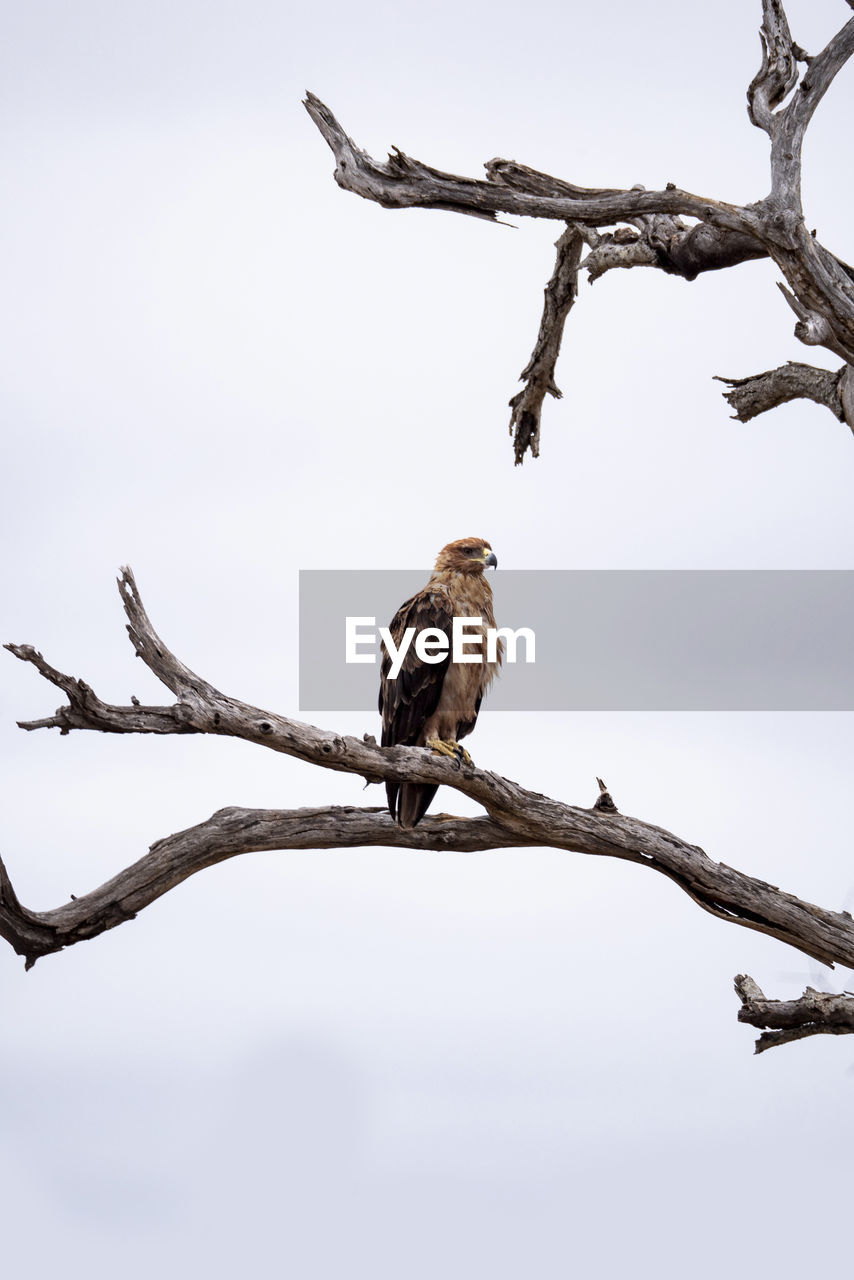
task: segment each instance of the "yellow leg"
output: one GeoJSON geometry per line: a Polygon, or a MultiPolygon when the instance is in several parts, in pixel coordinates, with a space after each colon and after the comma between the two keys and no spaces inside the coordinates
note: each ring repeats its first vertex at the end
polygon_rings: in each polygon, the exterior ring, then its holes
{"type": "Polygon", "coordinates": [[[437,738],[427,739],[426,746],[438,754],[454,757],[458,762],[473,766],[473,762],[467,750],[454,740],[444,740],[437,738]]]}

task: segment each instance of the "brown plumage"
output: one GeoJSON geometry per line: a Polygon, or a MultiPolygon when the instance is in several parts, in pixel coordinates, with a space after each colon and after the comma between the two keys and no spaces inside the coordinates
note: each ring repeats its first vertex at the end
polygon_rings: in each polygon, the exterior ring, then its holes
{"type": "MultiPolygon", "coordinates": [[[[398,650],[407,628],[439,630],[448,638],[448,650],[438,663],[426,663],[417,656],[413,637],[396,678],[390,678],[392,662],[384,644],[379,702],[382,719],[382,745],[435,746],[448,754],[466,754],[454,745],[474,728],[483,698],[502,660],[503,648],[499,640],[496,662],[487,662],[486,641],[466,648],[468,655],[482,654],[483,662],[463,663],[451,661],[452,625],[453,617],[481,617],[483,626],[466,625],[466,631],[473,634],[495,626],[491,588],[485,576],[485,567],[498,565],[489,543],[480,538],[463,538],[444,547],[437,558],[434,571],[425,587],[400,607],[388,627],[398,650]]],[[[433,785],[391,782],[386,784],[389,811],[401,827],[413,827],[424,815],[438,788],[433,785]]]]}

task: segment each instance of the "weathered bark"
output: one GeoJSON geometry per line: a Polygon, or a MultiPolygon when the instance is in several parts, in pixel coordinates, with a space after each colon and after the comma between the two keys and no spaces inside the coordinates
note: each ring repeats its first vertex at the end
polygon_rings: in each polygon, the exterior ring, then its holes
{"type": "Polygon", "coordinates": [[[828,408],[839,421],[847,421],[842,387],[849,381],[852,366],[844,365],[836,373],[797,362],[789,362],[779,368],[746,378],[736,379],[715,377],[732,388],[723,394],[735,411],[733,418],[745,422],[784,403],[800,398],[808,398],[828,408]]]}
{"type": "Polygon", "coordinates": [[[583,264],[591,284],[610,269],[638,266],[658,267],[667,274],[676,275],[690,282],[705,272],[725,269],[746,261],[767,257],[767,250],[752,236],[708,226],[700,222],[689,227],[680,219],[665,215],[656,215],[643,220],[636,219],[639,229],[619,228],[617,232],[599,236],[583,264]]]}
{"type": "Polygon", "coordinates": [[[510,161],[495,159],[486,164],[487,180],[470,179],[440,171],[412,158],[394,147],[386,162],[375,161],[347,135],[329,108],[310,92],[305,99],[306,108],[336,158],[335,180],[342,188],[388,208],[435,208],[477,216],[493,221],[501,213],[593,225],[609,225],[645,214],[664,213],[696,217],[716,226],[750,234],[759,228],[759,216],[749,209],[685,192],[670,184],[664,192],[639,189],[585,189],[510,161]]]}
{"type": "Polygon", "coordinates": [[[753,979],[746,975],[738,975],[735,980],[735,989],[743,1004],[738,1014],[738,1020],[758,1028],[776,1028],[765,1032],[756,1041],[755,1050],[757,1054],[776,1046],[820,1034],[844,1035],[854,1033],[854,998],[848,993],[840,994],[826,993],[807,987],[802,997],[791,1001],[768,1000],[753,979]]]}
{"type": "Polygon", "coordinates": [[[464,852],[513,846],[526,843],[485,817],[466,819],[443,815],[429,815],[414,830],[397,827],[386,809],[337,807],[290,810],[253,810],[233,807],[222,809],[198,825],[155,842],[147,854],[96,889],[50,911],[35,912],[22,908],[0,859],[0,933],[25,960],[27,970],[41,957],[93,937],[132,919],[149,904],[197,872],[240,854],[265,851],[380,846],[425,850],[451,849],[464,852]]]}
{"type": "MultiPolygon", "coordinates": [[[[853,17],[814,59],[793,42],[781,0],[762,0],[762,63],[748,90],[748,113],[752,123],[769,135],[771,183],[769,194],[747,206],[688,193],[669,182],[663,191],[646,191],[643,187],[587,189],[513,161],[494,159],[486,163],[486,181],[459,177],[425,165],[394,147],[386,162],[376,161],[354,143],[328,108],[311,92],[304,105],[336,157],[335,179],[341,187],[388,208],[413,207],[443,209],[496,221],[498,213],[565,221],[591,248],[581,265],[592,281],[613,268],[647,265],[691,281],[704,271],[725,269],[753,259],[770,257],[786,279],[785,295],[798,316],[794,334],[805,344],[822,346],[849,364],[854,363],[854,280],[851,269],[821,245],[805,226],[801,197],[801,155],[804,135],[815,109],[854,49],[853,17]],[[595,229],[617,227],[602,235],[595,229]]],[[[509,402],[516,464],[539,452],[541,406],[546,392],[556,394],[554,367],[565,321],[576,292],[577,261],[571,270],[572,296],[566,306],[549,308],[549,296],[561,271],[561,258],[547,289],[546,310],[535,350],[523,377],[529,385],[509,402]]],[[[854,431],[854,412],[843,397],[842,418],[854,431]]]]}
{"type": "Polygon", "coordinates": [[[557,255],[555,270],[545,289],[544,309],[537,341],[530,360],[520,376],[526,386],[510,400],[511,409],[510,432],[514,437],[516,461],[521,463],[528,448],[535,458],[539,455],[540,422],[542,407],[546,394],[561,399],[562,393],[554,381],[554,371],[560,349],[565,319],[577,296],[578,270],[583,244],[582,237],[574,227],[569,227],[556,243],[557,255]]]}
{"type": "Polygon", "coordinates": [[[157,842],[144,857],[89,894],[47,912],[31,912],[19,903],[5,869],[0,862],[0,933],[32,966],[35,960],[130,920],[146,905],[195,872],[240,853],[262,850],[370,846],[467,851],[509,847],[541,846],[630,861],[666,875],[706,911],[720,919],[773,936],[824,963],[854,967],[854,922],[848,912],[830,912],[709,858],[702,849],[661,828],[619,813],[602,780],[592,808],[573,806],[529,790],[504,777],[417,747],[380,748],[372,736],[343,736],[260,709],[227,696],[186,667],[160,639],[147,616],[131,571],[124,569],[118,585],[128,621],[128,632],[137,654],[177,699],[167,706],[115,706],[101,701],[88,684],[56,670],[30,645],[6,645],[15,656],[32,665],[69,700],[50,717],[19,723],[23,729],[95,730],[112,733],[204,733],[239,738],[326,768],[360,775],[370,782],[389,781],[445,784],[482,804],[488,816],[468,819],[437,814],[410,831],[399,829],[384,810],[341,807],[287,811],[224,809],[200,825],[157,842]]]}

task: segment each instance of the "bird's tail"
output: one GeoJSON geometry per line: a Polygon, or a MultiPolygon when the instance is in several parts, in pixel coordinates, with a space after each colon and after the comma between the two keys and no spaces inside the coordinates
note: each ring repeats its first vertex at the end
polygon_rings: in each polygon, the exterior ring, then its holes
{"type": "Polygon", "coordinates": [[[415,826],[424,816],[438,789],[436,785],[409,783],[398,783],[388,782],[386,788],[389,812],[400,827],[409,829],[415,826]]]}

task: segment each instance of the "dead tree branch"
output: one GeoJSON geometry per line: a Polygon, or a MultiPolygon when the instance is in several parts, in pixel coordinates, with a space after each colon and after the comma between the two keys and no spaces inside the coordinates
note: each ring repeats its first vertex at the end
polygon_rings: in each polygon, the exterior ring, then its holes
{"type": "Polygon", "coordinates": [[[238,738],[323,767],[360,776],[371,782],[388,780],[445,784],[482,804],[487,815],[469,819],[444,815],[429,817],[411,831],[396,827],[385,810],[338,807],[284,811],[223,809],[198,826],[156,842],[144,857],[92,892],[45,913],[28,910],[18,900],[5,867],[0,862],[0,933],[31,966],[38,958],[90,938],[133,918],[141,909],[195,872],[237,854],[263,850],[374,846],[465,851],[534,846],[623,859],[651,869],[671,879],[704,910],[718,918],[775,937],[823,963],[854,967],[854,921],[847,912],[830,912],[709,858],[701,848],[649,823],[619,813],[602,780],[594,806],[582,809],[531,791],[507,778],[417,747],[380,748],[369,734],[360,739],[340,735],[248,705],[224,694],[189,669],[164,644],[150,622],[130,568],[123,570],[118,585],[134,650],[177,700],[165,706],[115,706],[100,700],[88,684],[56,670],[30,645],[6,645],[12,654],[31,665],[69,700],[50,717],[19,723],[25,729],[94,730],[111,733],[205,733],[238,738]]]}
{"type": "Polygon", "coordinates": [[[735,412],[732,417],[745,422],[784,403],[800,398],[808,398],[828,408],[839,421],[846,421],[846,415],[843,403],[843,384],[847,381],[851,366],[845,365],[835,373],[797,362],[789,362],[785,365],[758,375],[739,379],[716,377],[716,380],[726,383],[730,389],[723,394],[735,412]]]}
{"type": "MultiPolygon", "coordinates": [[[[494,159],[485,164],[486,180],[467,179],[430,167],[394,147],[386,162],[375,161],[347,135],[331,111],[311,92],[304,106],[336,158],[335,178],[340,187],[386,207],[442,209],[496,221],[499,214],[564,221],[570,229],[559,243],[558,266],[546,290],[546,308],[534,352],[522,378],[526,385],[510,402],[516,464],[539,453],[540,415],[545,393],[555,394],[554,367],[567,315],[577,292],[578,263],[565,237],[574,234],[587,242],[591,251],[580,264],[593,282],[610,269],[644,265],[692,281],[703,272],[728,268],[753,259],[769,257],[785,277],[787,298],[797,313],[796,336],[808,345],[821,345],[849,364],[854,363],[854,277],[850,268],[821,245],[805,227],[801,197],[801,157],[804,134],[821,99],[854,50],[854,17],[812,58],[792,40],[782,0],[762,0],[762,62],[747,92],[750,121],[769,135],[771,188],[766,196],[746,206],[688,193],[670,182],[662,192],[633,188],[585,188],[510,160],[494,159]]],[[[842,418],[854,431],[854,417],[846,401],[841,399],[842,418]]],[[[755,378],[773,378],[777,370],[755,378]]]]}
{"type": "Polygon", "coordinates": [[[568,227],[556,243],[557,255],[555,270],[545,289],[544,309],[537,341],[530,360],[520,376],[526,386],[509,401],[511,408],[510,433],[513,437],[517,463],[523,461],[525,452],[530,449],[533,457],[539,456],[540,418],[546,393],[561,399],[562,393],[554,381],[554,371],[560,349],[565,319],[577,296],[578,270],[583,244],[582,237],[574,227],[568,227]]]}
{"type": "MultiPolygon", "coordinates": [[[[781,0],[763,0],[763,18],[760,34],[762,50],[762,62],[759,70],[748,88],[748,112],[751,122],[773,137],[778,122],[774,112],[798,80],[797,59],[785,12],[781,0]]],[[[802,61],[808,57],[799,51],[802,61]]]]}
{"type": "Polygon", "coordinates": [[[760,1035],[756,1042],[755,1053],[759,1054],[770,1048],[820,1034],[844,1035],[854,1033],[854,998],[848,994],[823,993],[808,986],[800,998],[790,1001],[768,1000],[753,979],[745,975],[738,975],[735,980],[735,989],[742,1002],[737,1019],[758,1028],[775,1028],[760,1035]]]}
{"type": "Polygon", "coordinates": [[[468,819],[431,814],[411,831],[397,827],[386,809],[337,807],[289,810],[251,810],[235,807],[219,810],[206,821],[153,843],[147,854],[96,889],[46,913],[27,910],[18,902],[2,860],[0,864],[0,933],[25,960],[27,970],[41,957],[94,937],[133,918],[148,905],[197,872],[237,855],[267,851],[378,846],[425,850],[451,849],[460,853],[525,844],[486,817],[468,819]]]}
{"type": "Polygon", "coordinates": [[[690,282],[705,272],[725,269],[746,261],[768,257],[765,248],[752,236],[708,226],[702,222],[689,226],[680,219],[665,214],[634,219],[636,230],[622,226],[615,232],[602,235],[582,264],[588,274],[589,283],[593,283],[610,269],[637,266],[657,267],[667,274],[678,276],[690,282]]]}

